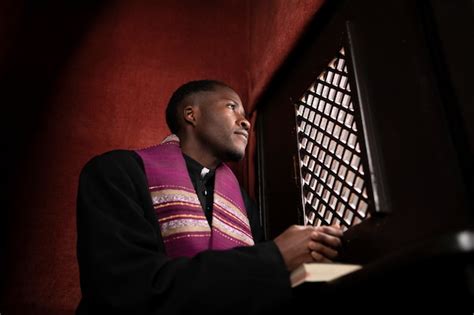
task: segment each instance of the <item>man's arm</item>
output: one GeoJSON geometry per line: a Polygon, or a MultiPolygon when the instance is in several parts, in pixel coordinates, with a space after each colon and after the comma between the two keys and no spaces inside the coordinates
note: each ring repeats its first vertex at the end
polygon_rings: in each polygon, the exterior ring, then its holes
{"type": "Polygon", "coordinates": [[[275,242],[264,242],[251,247],[241,247],[225,251],[206,251],[192,258],[169,259],[164,253],[164,248],[154,216],[145,176],[133,153],[126,151],[114,151],[91,160],[82,171],[79,185],[77,214],[78,252],[83,300],[77,314],[92,314],[96,312],[138,314],[175,314],[187,311],[238,313],[250,314],[278,308],[282,304],[290,299],[291,294],[287,269],[275,242]]]}

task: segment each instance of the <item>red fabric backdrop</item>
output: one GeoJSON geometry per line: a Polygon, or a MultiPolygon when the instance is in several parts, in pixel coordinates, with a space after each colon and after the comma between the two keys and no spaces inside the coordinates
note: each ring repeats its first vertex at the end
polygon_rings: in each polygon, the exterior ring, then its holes
{"type": "MultiPolygon", "coordinates": [[[[2,134],[7,138],[2,163],[7,180],[2,190],[6,198],[6,207],[2,217],[2,259],[4,298],[0,312],[6,314],[72,314],[80,296],[78,272],[75,253],[75,199],[78,175],[83,164],[94,155],[115,148],[135,148],[157,143],[168,133],[163,114],[164,108],[173,90],[186,81],[204,78],[218,79],[228,83],[239,92],[250,113],[272,75],[293,46],[304,27],[320,6],[323,0],[195,1],[112,1],[99,4],[86,3],[68,4],[64,1],[47,1],[40,4],[30,1],[21,2],[10,0],[0,4],[0,75],[2,94],[2,134]]],[[[253,168],[250,157],[249,162],[233,166],[249,188],[253,168]]]]}

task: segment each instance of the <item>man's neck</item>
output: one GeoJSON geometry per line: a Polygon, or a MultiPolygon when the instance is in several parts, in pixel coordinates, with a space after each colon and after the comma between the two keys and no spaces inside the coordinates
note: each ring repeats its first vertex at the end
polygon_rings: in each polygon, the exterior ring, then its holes
{"type": "Polygon", "coordinates": [[[181,144],[181,148],[182,152],[205,167],[211,169],[215,169],[222,162],[207,151],[200,148],[196,145],[187,141],[183,141],[181,144]]]}

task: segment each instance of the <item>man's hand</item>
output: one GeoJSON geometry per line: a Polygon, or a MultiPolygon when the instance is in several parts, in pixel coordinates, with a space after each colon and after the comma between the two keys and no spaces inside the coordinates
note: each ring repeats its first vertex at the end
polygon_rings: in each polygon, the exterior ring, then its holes
{"type": "Polygon", "coordinates": [[[274,240],[282,255],[289,271],[293,270],[301,264],[307,262],[331,262],[336,257],[338,253],[336,249],[341,245],[341,238],[343,233],[339,226],[322,226],[318,227],[293,225],[278,236],[274,240]]]}

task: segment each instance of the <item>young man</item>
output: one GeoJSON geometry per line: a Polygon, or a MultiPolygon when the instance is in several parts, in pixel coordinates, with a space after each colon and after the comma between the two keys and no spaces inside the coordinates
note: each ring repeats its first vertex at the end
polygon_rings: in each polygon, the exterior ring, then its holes
{"type": "Polygon", "coordinates": [[[257,211],[230,170],[223,162],[241,160],[244,155],[250,126],[238,94],[225,84],[217,81],[202,80],[189,82],[177,89],[171,98],[166,111],[167,122],[173,135],[157,146],[137,151],[118,150],[106,153],[91,160],[82,170],[79,186],[77,216],[78,242],[77,246],[82,295],[76,314],[185,314],[189,312],[235,314],[261,314],[277,310],[290,302],[291,296],[289,272],[305,261],[329,261],[336,256],[342,233],[337,227],[312,227],[292,226],[272,241],[264,241],[260,228],[257,211]]]}

